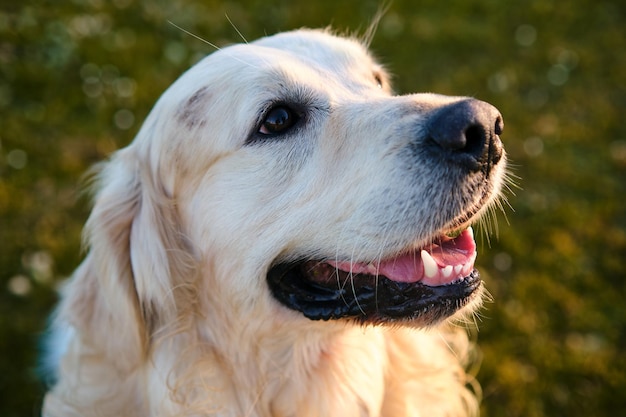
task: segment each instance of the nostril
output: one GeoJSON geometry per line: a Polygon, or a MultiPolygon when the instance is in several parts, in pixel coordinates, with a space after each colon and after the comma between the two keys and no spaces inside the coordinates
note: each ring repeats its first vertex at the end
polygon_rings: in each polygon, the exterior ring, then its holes
{"type": "Polygon", "coordinates": [[[497,135],[501,135],[503,132],[504,127],[504,123],[502,117],[500,116],[498,116],[495,123],[494,129],[494,133],[497,135]]]}
{"type": "Polygon", "coordinates": [[[466,153],[473,155],[480,155],[484,149],[486,138],[486,134],[484,128],[480,125],[471,125],[466,129],[464,134],[465,138],[465,146],[461,150],[466,153]]]}

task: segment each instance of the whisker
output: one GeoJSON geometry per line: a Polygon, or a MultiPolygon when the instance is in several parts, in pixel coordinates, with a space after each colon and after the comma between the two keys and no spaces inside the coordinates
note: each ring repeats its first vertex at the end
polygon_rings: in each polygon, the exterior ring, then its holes
{"type": "MultiPolygon", "coordinates": [[[[184,33],[210,46],[216,50],[220,51],[224,48],[221,48],[215,44],[210,42],[191,32],[183,28],[168,20],[169,25],[170,24],[184,33]]],[[[236,57],[237,56],[231,56],[231,58],[251,68],[255,68],[256,69],[260,67],[252,64],[236,57]]],[[[241,33],[235,27],[235,29],[244,40],[247,44],[247,42],[241,33]]]]}
{"type": "Polygon", "coordinates": [[[225,14],[225,16],[228,21],[233,28],[244,42],[244,43],[248,44],[249,43],[247,40],[236,26],[232,21],[228,15],[229,14],[225,14]]]}
{"type": "Polygon", "coordinates": [[[361,306],[356,293],[356,288],[354,282],[354,277],[352,267],[355,258],[354,257],[354,250],[355,248],[353,246],[353,250],[351,256],[350,265],[350,270],[349,275],[351,286],[353,296],[356,302],[357,306],[363,315],[367,315],[361,306]]]}
{"type": "Polygon", "coordinates": [[[371,22],[361,37],[361,41],[365,46],[369,48],[373,40],[374,36],[383,17],[386,14],[390,7],[390,1],[384,1],[379,7],[371,22]]]}
{"type": "Polygon", "coordinates": [[[184,33],[208,45],[212,47],[217,50],[221,50],[222,48],[214,44],[187,30],[181,27],[169,20],[168,19],[168,23],[184,33]]]}

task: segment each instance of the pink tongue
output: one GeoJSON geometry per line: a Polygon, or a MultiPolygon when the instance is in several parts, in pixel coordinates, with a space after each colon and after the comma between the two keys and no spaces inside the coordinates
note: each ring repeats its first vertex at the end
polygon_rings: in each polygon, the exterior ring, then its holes
{"type": "Polygon", "coordinates": [[[329,262],[332,266],[353,274],[359,274],[382,275],[393,281],[402,282],[416,282],[421,281],[427,285],[443,285],[461,278],[469,273],[473,267],[473,262],[476,248],[472,233],[468,228],[454,239],[442,238],[448,239],[437,244],[433,244],[423,249],[427,251],[437,265],[439,271],[433,276],[426,276],[421,254],[421,249],[411,251],[393,258],[382,260],[377,262],[363,263],[339,262],[329,262]],[[448,277],[443,271],[447,266],[448,277]]]}

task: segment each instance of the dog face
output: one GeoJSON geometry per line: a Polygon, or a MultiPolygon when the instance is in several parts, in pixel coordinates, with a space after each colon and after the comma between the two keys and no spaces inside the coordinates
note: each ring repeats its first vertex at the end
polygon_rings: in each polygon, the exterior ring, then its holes
{"type": "MultiPolygon", "coordinates": [[[[199,264],[201,291],[215,294],[210,303],[229,303],[228,307],[273,317],[306,317],[316,320],[353,320],[376,323],[397,321],[428,327],[468,305],[476,307],[484,290],[474,265],[476,250],[470,225],[493,201],[500,191],[506,160],[499,137],[503,127],[501,114],[491,105],[474,99],[431,94],[393,95],[385,72],[358,42],[319,31],[298,31],[271,36],[250,44],[231,46],[210,55],[182,76],[160,99],[131,148],[152,180],[173,203],[186,248],[199,264]]],[[[150,286],[138,284],[139,300],[147,298],[141,289],[150,286]]],[[[178,285],[169,281],[163,287],[178,285]]]]}

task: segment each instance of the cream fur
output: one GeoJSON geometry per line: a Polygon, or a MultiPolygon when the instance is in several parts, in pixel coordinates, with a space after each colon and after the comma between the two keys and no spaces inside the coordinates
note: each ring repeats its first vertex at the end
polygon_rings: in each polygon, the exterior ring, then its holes
{"type": "MultiPolygon", "coordinates": [[[[56,332],[68,332],[68,345],[52,347],[60,351],[59,380],[45,397],[44,417],[196,416],[237,417],[460,416],[477,415],[477,399],[467,387],[473,380],[463,371],[472,351],[464,331],[448,324],[424,330],[401,326],[360,325],[342,321],[312,321],[276,303],[266,286],[265,275],[273,260],[288,253],[349,253],[358,258],[375,258],[432,235],[440,226],[431,203],[413,203],[396,157],[406,142],[407,132],[422,121],[421,110],[460,99],[429,94],[392,96],[383,70],[358,42],[319,31],[304,30],[270,37],[248,45],[236,45],[210,55],[177,80],[158,102],[132,144],[114,155],[99,172],[94,208],[86,227],[87,256],[64,290],[55,325],[56,332]],[[272,100],[276,90],[308,101],[315,110],[308,125],[286,143],[245,144],[259,115],[259,106],[272,100]],[[375,193],[390,186],[398,189],[384,200],[375,193]],[[376,87],[372,70],[385,80],[383,88],[376,87]]],[[[426,188],[437,185],[424,164],[426,188]]],[[[493,174],[494,188],[499,187],[499,171],[493,174]]],[[[466,314],[478,307],[478,301],[465,309],[466,314]]]]}

